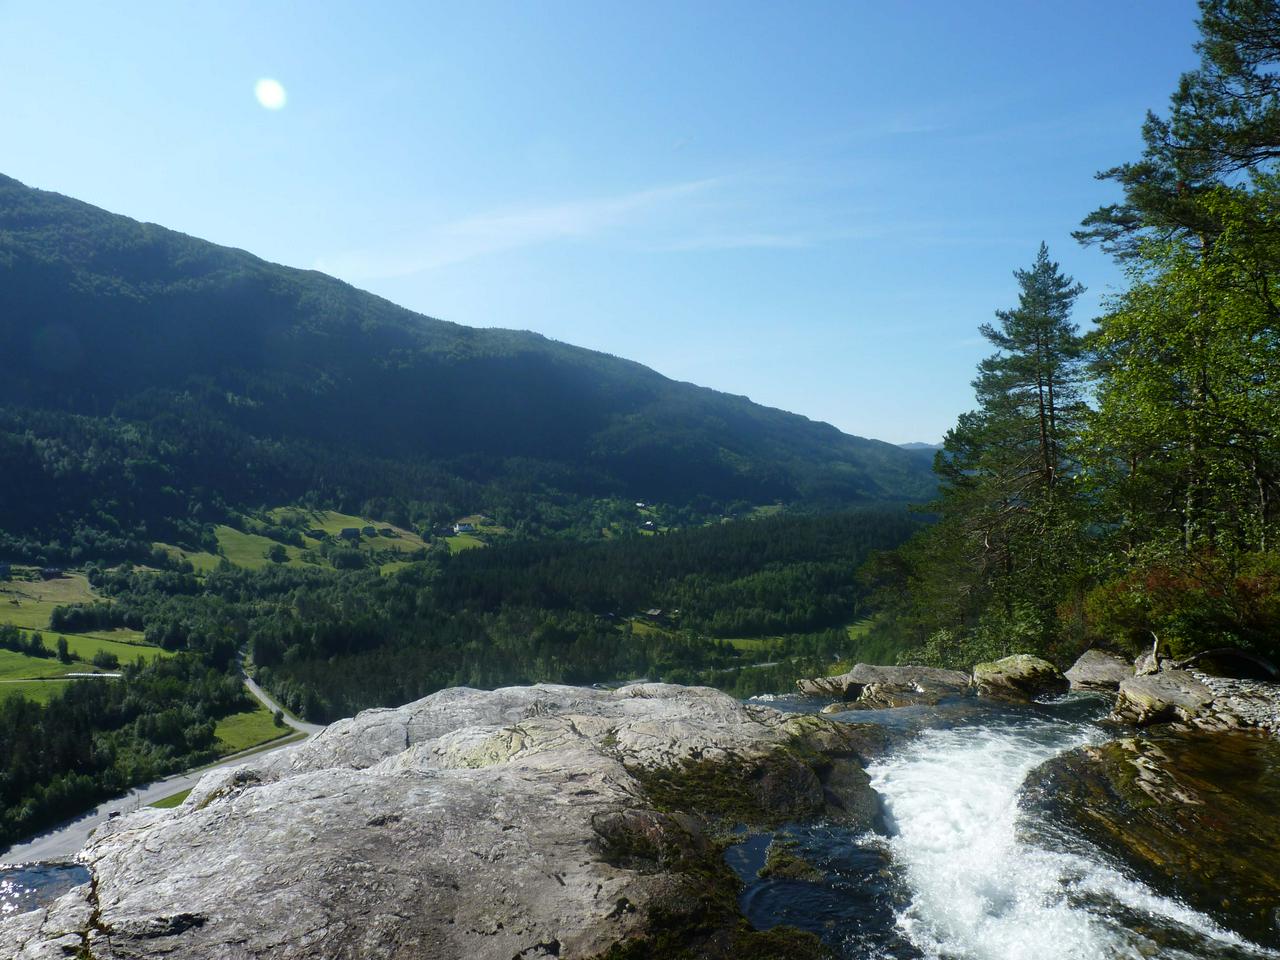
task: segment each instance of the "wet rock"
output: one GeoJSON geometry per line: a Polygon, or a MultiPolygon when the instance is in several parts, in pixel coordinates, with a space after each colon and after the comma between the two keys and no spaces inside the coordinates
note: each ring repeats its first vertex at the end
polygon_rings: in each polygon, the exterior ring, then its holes
{"type": "Polygon", "coordinates": [[[1280,903],[1280,821],[1280,739],[1257,733],[1170,732],[1165,730],[1076,750],[1042,764],[1028,780],[1023,807],[1055,826],[1093,843],[1124,862],[1162,893],[1184,900],[1255,942],[1280,948],[1280,933],[1273,921],[1280,903]]]}
{"type": "Polygon", "coordinates": [[[1115,654],[1096,649],[1092,649],[1084,652],[1070,669],[1066,671],[1065,675],[1072,689],[1116,691],[1122,681],[1134,675],[1134,667],[1125,659],[1115,654]]]}
{"type": "Polygon", "coordinates": [[[1016,654],[993,662],[976,664],[974,668],[973,679],[979,695],[987,697],[1015,702],[1029,702],[1039,696],[1066,692],[1070,684],[1060,671],[1046,660],[1026,654],[1016,654]]]}
{"type": "Polygon", "coordinates": [[[837,698],[843,701],[856,703],[858,709],[865,708],[875,709],[920,704],[936,704],[946,697],[964,694],[970,686],[970,676],[960,671],[911,665],[879,666],[859,663],[845,674],[827,678],[803,679],[797,682],[798,690],[804,695],[837,698]]]}
{"type": "Polygon", "coordinates": [[[791,880],[814,883],[822,881],[826,875],[796,852],[797,846],[794,841],[784,838],[775,838],[771,842],[766,852],[765,862],[756,875],[762,879],[769,878],[791,880]]]}
{"type": "Polygon", "coordinates": [[[1177,670],[1166,670],[1159,673],[1130,677],[1120,683],[1116,702],[1111,715],[1113,720],[1135,724],[1140,726],[1173,720],[1190,721],[1201,715],[1214,699],[1214,693],[1190,672],[1177,670]]]}
{"type": "Polygon", "coordinates": [[[395,710],[371,710],[327,729],[305,745],[208,774],[180,807],[143,810],[106,823],[81,854],[93,878],[43,911],[0,922],[0,956],[30,959],[72,954],[110,960],[171,956],[191,960],[346,958],[509,960],[518,956],[590,957],[627,944],[689,940],[707,957],[749,955],[756,938],[791,939],[799,956],[819,956],[818,942],[808,935],[750,931],[737,912],[736,885],[704,829],[721,818],[771,821],[815,814],[868,822],[876,799],[857,758],[863,743],[857,731],[815,716],[799,718],[740,702],[715,690],[639,683],[613,692],[548,685],[492,691],[448,690],[395,710]],[[664,777],[673,789],[664,795],[652,786],[664,777]]]}

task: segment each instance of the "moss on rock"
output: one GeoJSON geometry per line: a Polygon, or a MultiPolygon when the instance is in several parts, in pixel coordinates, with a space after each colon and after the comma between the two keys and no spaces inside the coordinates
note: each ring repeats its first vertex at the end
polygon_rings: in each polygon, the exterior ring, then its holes
{"type": "Polygon", "coordinates": [[[1090,841],[1125,862],[1158,890],[1186,901],[1256,942],[1280,948],[1280,932],[1274,921],[1280,902],[1280,817],[1280,740],[1260,734],[1157,731],[1147,736],[1128,738],[1069,752],[1042,765],[1029,778],[1023,805],[1044,821],[1090,841]]]}

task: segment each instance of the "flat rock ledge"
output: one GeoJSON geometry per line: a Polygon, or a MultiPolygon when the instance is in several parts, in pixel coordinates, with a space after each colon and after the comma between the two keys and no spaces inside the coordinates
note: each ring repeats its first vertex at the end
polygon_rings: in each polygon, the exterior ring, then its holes
{"type": "Polygon", "coordinates": [[[1157,673],[1131,677],[1121,682],[1111,720],[1141,726],[1167,722],[1187,725],[1204,730],[1256,729],[1280,735],[1280,684],[1263,681],[1215,677],[1193,670],[1167,669],[1157,673]]]}
{"type": "Polygon", "coordinates": [[[1064,830],[1104,849],[1165,894],[1186,901],[1247,938],[1271,948],[1280,948],[1280,874],[1274,867],[1280,860],[1280,776],[1280,740],[1257,732],[1184,730],[1167,726],[1098,745],[1082,747],[1049,760],[1030,774],[1021,800],[1031,832],[1064,830]]]}
{"type": "Polygon", "coordinates": [[[1135,676],[1134,665],[1119,655],[1096,649],[1091,649],[1084,652],[1066,672],[1065,676],[1073,690],[1100,691],[1117,691],[1122,681],[1135,676]]]}
{"type": "Polygon", "coordinates": [[[508,959],[668,956],[677,944],[699,956],[827,957],[817,938],[785,928],[753,932],[738,913],[735,884],[715,835],[729,822],[763,825],[822,815],[874,829],[882,814],[862,766],[874,740],[852,725],[745,704],[712,689],[640,683],[611,691],[548,685],[483,691],[455,687],[397,709],[370,710],[329,727],[307,743],[208,774],[179,808],[144,809],[104,824],[80,855],[92,878],[50,906],[0,922],[0,956],[17,960],[142,960],[221,960],[331,958],[347,960],[508,959]]]}
{"type": "Polygon", "coordinates": [[[835,699],[842,701],[824,708],[825,712],[838,712],[855,709],[874,709],[921,704],[936,704],[946,697],[963,695],[970,692],[970,675],[960,671],[911,665],[881,666],[859,663],[846,673],[832,677],[799,680],[796,687],[802,695],[835,699]]]}
{"type": "Polygon", "coordinates": [[[1054,665],[1041,658],[1026,654],[1015,654],[996,661],[974,665],[973,682],[980,696],[1020,703],[1030,702],[1039,696],[1066,693],[1070,683],[1054,665]]]}

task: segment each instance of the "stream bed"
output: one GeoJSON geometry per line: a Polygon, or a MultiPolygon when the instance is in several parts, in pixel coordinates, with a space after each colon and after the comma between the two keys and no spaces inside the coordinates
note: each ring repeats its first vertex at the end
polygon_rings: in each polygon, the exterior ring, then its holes
{"type": "MultiPolygon", "coordinates": [[[[849,960],[924,958],[943,960],[1104,960],[1157,957],[1172,960],[1239,960],[1280,957],[1280,953],[1252,944],[1175,899],[1157,893],[1101,853],[1076,839],[1059,839],[1018,805],[1022,784],[1031,771],[1054,755],[1111,737],[1098,723],[1109,707],[1102,697],[1074,695],[1049,703],[1015,707],[974,699],[887,711],[859,711],[837,716],[848,721],[881,723],[908,734],[902,745],[869,767],[873,787],[883,796],[890,835],[854,834],[829,825],[801,826],[784,831],[787,846],[826,875],[819,881],[757,877],[771,838],[757,836],[730,850],[726,858],[746,884],[742,909],[757,928],[786,922],[815,933],[849,960]]],[[[779,709],[810,710],[813,701],[770,697],[766,702],[779,709]]]]}

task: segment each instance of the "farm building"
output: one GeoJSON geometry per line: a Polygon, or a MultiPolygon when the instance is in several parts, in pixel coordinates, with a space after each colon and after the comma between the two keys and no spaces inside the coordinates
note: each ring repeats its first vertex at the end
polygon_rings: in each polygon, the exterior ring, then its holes
{"type": "Polygon", "coordinates": [[[358,528],[350,527],[341,529],[339,537],[343,540],[352,541],[358,541],[360,538],[360,532],[358,528]]]}
{"type": "Polygon", "coordinates": [[[47,567],[41,569],[40,574],[43,580],[59,579],[65,576],[64,569],[57,567],[47,567]]]}
{"type": "Polygon", "coordinates": [[[365,537],[374,537],[378,535],[378,530],[373,526],[366,524],[361,531],[365,537]]]}
{"type": "Polygon", "coordinates": [[[453,532],[456,534],[470,533],[474,532],[475,528],[474,524],[467,522],[454,523],[453,532]]]}

